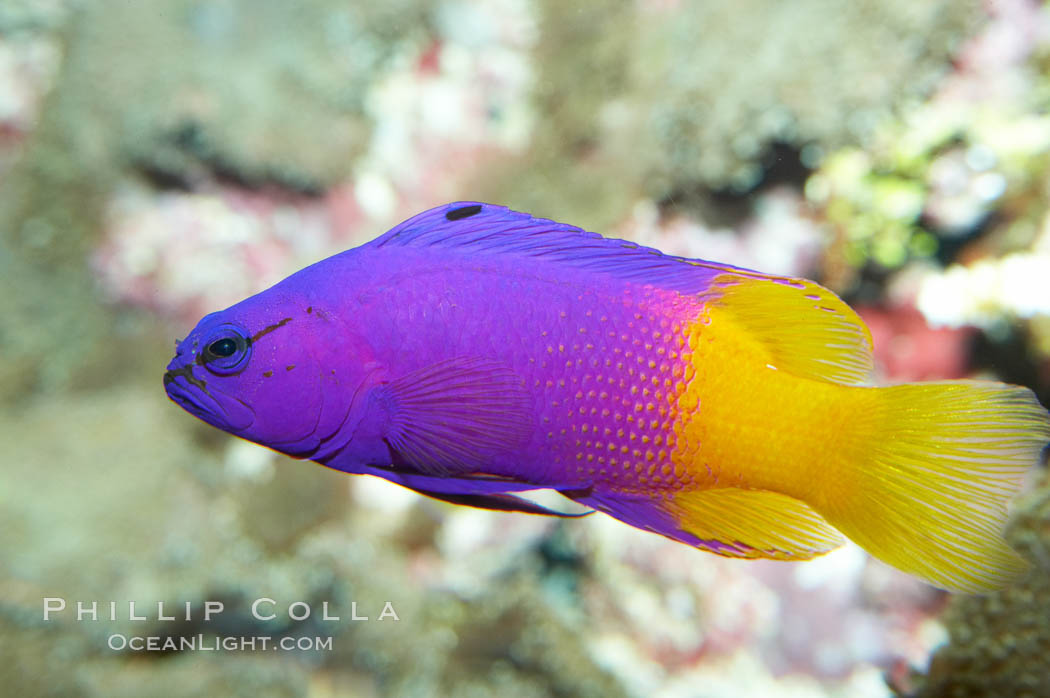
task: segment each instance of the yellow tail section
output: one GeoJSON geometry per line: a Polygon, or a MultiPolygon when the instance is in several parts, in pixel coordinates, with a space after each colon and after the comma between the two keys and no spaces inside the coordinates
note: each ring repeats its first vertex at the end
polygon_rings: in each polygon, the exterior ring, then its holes
{"type": "Polygon", "coordinates": [[[943,588],[973,592],[1002,587],[1026,568],[1026,562],[1001,539],[1011,498],[1021,489],[1026,472],[1036,464],[1050,437],[1048,414],[1028,389],[1004,384],[960,381],[892,386],[885,388],[844,388],[854,393],[859,403],[842,427],[856,434],[839,453],[828,453],[826,468],[808,503],[832,525],[881,560],[943,588]]]}
{"type": "Polygon", "coordinates": [[[696,376],[679,395],[674,458],[692,472],[691,488],[676,495],[667,506],[680,528],[700,545],[723,555],[796,559],[815,556],[835,546],[833,527],[881,560],[943,588],[978,592],[1002,586],[1021,572],[1027,565],[1002,539],[1009,504],[1050,439],[1050,416],[1028,389],[999,383],[965,381],[871,387],[871,335],[858,316],[831,292],[809,281],[727,272],[714,280],[702,313],[687,330],[690,363],[696,376]]]}

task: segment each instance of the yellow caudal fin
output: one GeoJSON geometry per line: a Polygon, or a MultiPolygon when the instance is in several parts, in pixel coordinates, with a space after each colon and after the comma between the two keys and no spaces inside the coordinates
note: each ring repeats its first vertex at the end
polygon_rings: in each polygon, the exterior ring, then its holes
{"type": "Polygon", "coordinates": [[[1004,542],[1002,535],[1011,498],[1021,489],[1027,471],[1036,464],[1050,437],[1050,418],[1029,389],[997,383],[961,381],[902,385],[884,388],[854,388],[859,406],[849,422],[841,425],[857,435],[842,452],[832,455],[821,478],[823,482],[807,500],[830,523],[877,558],[945,589],[978,592],[1004,586],[1023,571],[1027,563],[1004,542]]]}

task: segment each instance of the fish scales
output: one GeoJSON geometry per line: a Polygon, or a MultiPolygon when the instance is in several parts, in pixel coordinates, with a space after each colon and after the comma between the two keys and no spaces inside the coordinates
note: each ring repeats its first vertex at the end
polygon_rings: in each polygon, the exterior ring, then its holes
{"type": "Polygon", "coordinates": [[[372,289],[353,313],[358,321],[368,326],[377,345],[400,348],[389,357],[391,373],[411,373],[430,363],[480,353],[514,368],[532,397],[533,435],[526,448],[517,449],[511,458],[491,464],[490,472],[543,485],[582,489],[596,483],[628,492],[677,487],[693,479],[688,470],[672,462],[677,401],[694,373],[687,352],[687,332],[701,305],[693,299],[573,270],[527,268],[494,260],[473,260],[471,269],[448,268],[437,254],[417,255],[396,250],[397,264],[404,272],[391,282],[369,279],[370,269],[384,269],[385,259],[374,259],[365,267],[344,270],[372,289]],[[442,284],[436,289],[429,276],[440,273],[442,284]],[[521,299],[508,308],[507,296],[521,299]]]}

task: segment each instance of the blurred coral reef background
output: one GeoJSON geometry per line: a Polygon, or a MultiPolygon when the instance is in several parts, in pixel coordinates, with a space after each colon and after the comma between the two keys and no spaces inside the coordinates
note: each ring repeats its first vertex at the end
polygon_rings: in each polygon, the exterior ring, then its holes
{"type": "Polygon", "coordinates": [[[1050,9],[1032,0],[744,0],[727,4],[713,0],[390,0],[380,3],[349,0],[1,0],[0,13],[0,461],[0,683],[9,696],[789,696],[1046,696],[1050,686],[1050,486],[1044,484],[1019,503],[1009,539],[1034,562],[1033,571],[1014,588],[983,597],[949,597],[870,560],[853,546],[806,564],[723,560],[598,516],[567,522],[449,507],[377,480],[348,477],[228,438],[167,403],[160,381],[173,344],[200,316],[251,295],[310,262],[370,239],[414,212],[454,199],[488,200],[685,255],[818,279],[853,304],[872,327],[880,370],[887,381],[985,376],[1028,385],[1050,404],[1050,9]],[[107,648],[109,634],[334,637],[333,651],[131,653],[107,648]],[[42,619],[42,598],[177,604],[227,600],[221,622],[42,619]],[[258,621],[248,608],[259,597],[313,603],[311,619],[258,621]],[[351,600],[372,618],[390,600],[400,621],[349,622],[351,600]],[[322,600],[342,622],[318,619],[322,600]]]}

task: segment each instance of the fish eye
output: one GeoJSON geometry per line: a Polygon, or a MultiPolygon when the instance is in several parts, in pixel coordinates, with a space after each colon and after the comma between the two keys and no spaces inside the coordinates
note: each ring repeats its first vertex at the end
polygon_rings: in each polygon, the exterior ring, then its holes
{"type": "Polygon", "coordinates": [[[208,346],[207,351],[217,357],[229,357],[237,351],[237,344],[232,338],[224,338],[214,342],[208,346]]]}
{"type": "Polygon", "coordinates": [[[212,330],[203,343],[204,348],[199,357],[199,361],[211,372],[218,375],[228,375],[239,373],[247,364],[251,350],[251,343],[248,333],[233,324],[223,324],[212,330]]]}

